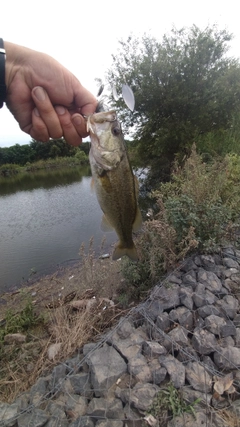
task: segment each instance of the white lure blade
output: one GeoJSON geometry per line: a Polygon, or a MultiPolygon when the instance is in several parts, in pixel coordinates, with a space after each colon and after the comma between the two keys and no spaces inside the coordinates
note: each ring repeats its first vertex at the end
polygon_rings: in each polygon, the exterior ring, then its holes
{"type": "Polygon", "coordinates": [[[134,111],[135,103],[135,98],[131,88],[127,85],[123,84],[125,85],[122,85],[122,95],[125,102],[125,103],[129,109],[133,112],[134,111]]]}

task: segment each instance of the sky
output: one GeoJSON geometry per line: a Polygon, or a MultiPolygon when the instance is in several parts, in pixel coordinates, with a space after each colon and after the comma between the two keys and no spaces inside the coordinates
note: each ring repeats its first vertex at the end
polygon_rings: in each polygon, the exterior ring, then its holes
{"type": "MultiPolygon", "coordinates": [[[[1,18],[0,36],[5,40],[47,53],[55,58],[73,73],[85,87],[96,95],[97,93],[96,77],[103,78],[105,73],[112,63],[111,55],[117,53],[119,39],[125,39],[132,33],[140,38],[145,32],[161,40],[164,33],[169,33],[174,24],[178,30],[183,27],[189,27],[194,24],[203,29],[207,26],[217,24],[219,29],[226,29],[235,36],[231,44],[230,55],[240,58],[240,44],[239,7],[237,0],[212,0],[197,2],[190,0],[173,0],[169,1],[151,0],[144,2],[137,0],[122,0],[118,2],[110,0],[70,0],[66,1],[46,0],[8,0],[1,5],[1,18]]],[[[31,137],[22,131],[5,105],[0,111],[0,147],[30,143],[31,137]]]]}

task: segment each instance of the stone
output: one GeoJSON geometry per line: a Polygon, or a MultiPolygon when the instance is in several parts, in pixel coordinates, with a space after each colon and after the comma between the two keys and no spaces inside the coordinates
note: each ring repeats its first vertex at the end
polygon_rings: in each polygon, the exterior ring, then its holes
{"type": "Polygon", "coordinates": [[[156,385],[148,383],[143,384],[139,383],[137,383],[133,388],[131,391],[130,396],[129,403],[135,407],[136,408],[142,411],[146,411],[151,405],[155,396],[158,392],[160,389],[156,385]]]}
{"type": "Polygon", "coordinates": [[[220,333],[221,337],[225,338],[226,337],[231,336],[235,336],[236,334],[236,328],[232,322],[233,321],[227,320],[225,325],[222,325],[220,329],[220,333]]]}
{"type": "Polygon", "coordinates": [[[223,299],[217,301],[216,304],[217,308],[219,308],[228,318],[232,319],[236,316],[239,305],[237,299],[231,295],[227,295],[223,297],[223,299]]]}
{"type": "Polygon", "coordinates": [[[82,396],[80,396],[76,394],[72,394],[72,395],[67,396],[65,407],[65,411],[69,419],[74,420],[75,420],[80,416],[86,415],[87,409],[87,404],[88,402],[86,398],[82,396]]]}
{"type": "Polygon", "coordinates": [[[124,427],[124,425],[122,421],[114,420],[100,420],[94,425],[97,427],[124,427]]]}
{"type": "Polygon", "coordinates": [[[48,348],[47,353],[48,359],[54,361],[55,358],[59,353],[61,349],[62,345],[61,343],[55,343],[51,344],[48,348]]]}
{"type": "Polygon", "coordinates": [[[162,367],[157,359],[153,359],[149,365],[149,367],[151,371],[152,378],[152,382],[157,385],[158,385],[164,381],[166,376],[167,372],[166,368],[162,367]]]}
{"type": "Polygon", "coordinates": [[[188,308],[184,307],[179,307],[175,309],[170,311],[169,315],[169,319],[176,323],[178,323],[183,327],[188,330],[192,330],[193,324],[193,317],[192,313],[188,308]]]}
{"type": "Polygon", "coordinates": [[[171,382],[173,383],[174,387],[179,388],[181,388],[185,383],[185,369],[184,365],[171,355],[167,355],[169,356],[160,356],[159,359],[160,365],[161,365],[166,368],[167,371],[170,377],[171,382]]]}
{"type": "Polygon", "coordinates": [[[57,387],[60,381],[63,380],[66,374],[66,365],[62,364],[55,366],[53,369],[50,382],[49,381],[49,385],[50,389],[55,389],[55,387],[57,387]]]}
{"type": "Polygon", "coordinates": [[[159,343],[152,341],[145,341],[143,344],[142,350],[144,355],[153,358],[167,353],[166,349],[161,345],[159,343]]]}
{"type": "MultiPolygon", "coordinates": [[[[168,421],[167,427],[204,427],[209,425],[209,423],[205,411],[203,412],[194,412],[194,416],[193,414],[185,413],[182,415],[175,417],[169,422],[168,421]]],[[[214,426],[210,425],[212,426],[210,427],[216,427],[214,426]]]]}
{"type": "Polygon", "coordinates": [[[13,419],[13,421],[8,421],[8,423],[6,425],[10,427],[15,426],[16,422],[15,420],[16,420],[18,412],[18,404],[16,403],[10,404],[2,402],[0,402],[0,424],[1,424],[7,421],[13,419]]]}
{"type": "Polygon", "coordinates": [[[133,333],[135,329],[132,325],[130,321],[127,319],[126,319],[118,326],[117,331],[118,336],[122,339],[126,339],[127,338],[133,333]]]}
{"type": "Polygon", "coordinates": [[[153,379],[152,378],[151,372],[146,359],[143,355],[138,355],[138,356],[129,360],[128,365],[128,370],[129,374],[135,376],[138,381],[145,382],[149,382],[153,379]]]}
{"type": "Polygon", "coordinates": [[[198,273],[197,271],[198,282],[204,285],[206,289],[210,290],[213,293],[220,293],[222,288],[222,283],[221,281],[215,273],[211,271],[207,271],[202,268],[199,268],[198,273]]]}
{"type": "Polygon", "coordinates": [[[90,417],[86,416],[82,416],[73,422],[69,424],[69,427],[94,427],[94,424],[90,417]]]}
{"type": "Polygon", "coordinates": [[[212,385],[212,376],[210,376],[206,369],[198,363],[196,362],[189,362],[186,367],[186,378],[191,386],[196,390],[200,391],[204,393],[208,393],[211,391],[212,385]]]}
{"type": "MultiPolygon", "coordinates": [[[[210,393],[206,394],[205,392],[201,392],[196,390],[193,390],[193,388],[189,386],[185,386],[181,391],[182,398],[188,403],[193,403],[198,399],[200,399],[200,401],[198,405],[202,405],[202,403],[209,405],[211,404],[212,394],[210,393]]],[[[196,405],[194,405],[194,409],[196,409],[196,405]]]]}
{"type": "Polygon", "coordinates": [[[88,356],[87,363],[88,363],[91,375],[91,382],[95,392],[95,397],[103,397],[107,395],[109,389],[127,370],[127,364],[117,351],[112,347],[104,343],[103,347],[96,349],[94,353],[93,353],[88,356]]]}
{"type": "Polygon", "coordinates": [[[112,399],[98,398],[93,398],[90,402],[87,409],[87,413],[90,417],[94,417],[94,419],[102,418],[115,419],[124,419],[124,414],[122,401],[121,400],[116,398],[112,399]]]}
{"type": "Polygon", "coordinates": [[[187,287],[189,288],[181,288],[179,294],[181,304],[182,304],[187,308],[190,310],[194,309],[193,308],[193,298],[192,300],[193,291],[191,287],[187,287]]]}
{"type": "Polygon", "coordinates": [[[237,328],[236,331],[235,339],[235,343],[236,347],[240,348],[240,328],[237,328]]]}
{"type": "Polygon", "coordinates": [[[194,290],[197,284],[196,274],[195,270],[190,270],[184,275],[183,275],[182,279],[183,285],[187,287],[189,285],[193,287],[194,290]]]}
{"type": "Polygon", "coordinates": [[[162,311],[177,307],[180,303],[179,294],[179,286],[175,284],[171,284],[168,288],[164,286],[159,287],[158,297],[158,301],[161,303],[162,311]]]}
{"type": "Polygon", "coordinates": [[[224,259],[223,257],[223,264],[228,268],[234,268],[239,269],[239,265],[238,262],[231,258],[229,258],[225,257],[224,259]]]}
{"type": "Polygon", "coordinates": [[[211,315],[205,318],[205,325],[207,330],[216,335],[220,336],[221,334],[221,329],[225,324],[226,326],[226,321],[221,317],[215,315],[211,315]]]}
{"type": "Polygon", "coordinates": [[[223,369],[235,369],[240,367],[240,348],[234,347],[229,347],[225,348],[219,348],[219,350],[214,352],[214,363],[216,364],[218,368],[223,369]]]}
{"type": "Polygon", "coordinates": [[[221,312],[219,308],[217,308],[213,305],[205,305],[201,307],[199,307],[197,311],[200,316],[204,319],[208,316],[213,315],[217,316],[221,316],[221,312]]]}
{"type": "Polygon", "coordinates": [[[92,351],[96,348],[96,343],[88,343],[84,345],[83,348],[83,355],[86,356],[92,351]]]}
{"type": "Polygon", "coordinates": [[[19,333],[14,333],[10,334],[6,334],[4,337],[4,343],[7,344],[21,344],[25,342],[26,342],[26,335],[19,333]]]}
{"type": "Polygon", "coordinates": [[[156,299],[157,300],[152,300],[147,303],[146,305],[146,309],[148,313],[148,316],[154,321],[156,320],[157,316],[163,312],[163,306],[160,300],[156,299]]]}
{"type": "Polygon", "coordinates": [[[197,267],[196,263],[195,263],[193,258],[190,257],[190,258],[185,259],[180,268],[182,272],[188,273],[189,271],[196,270],[197,268],[197,267]]]}
{"type": "Polygon", "coordinates": [[[156,324],[157,328],[161,329],[162,331],[167,332],[170,327],[170,321],[169,316],[167,312],[165,312],[157,316],[156,320],[156,324]]]}
{"type": "Polygon", "coordinates": [[[198,352],[202,355],[207,355],[215,351],[217,345],[217,341],[215,335],[203,329],[198,329],[194,331],[194,334],[192,338],[192,344],[196,351],[198,352]]]}
{"type": "Polygon", "coordinates": [[[177,326],[177,327],[171,330],[168,335],[173,344],[174,348],[178,348],[180,346],[184,346],[182,347],[188,346],[189,342],[188,341],[188,335],[186,330],[180,326],[177,326]]]}
{"type": "Polygon", "coordinates": [[[69,378],[70,383],[72,388],[73,394],[79,395],[81,394],[86,397],[90,398],[92,396],[93,392],[91,387],[90,378],[90,373],[88,373],[82,372],[82,373],[70,375],[69,378]]]}
{"type": "Polygon", "coordinates": [[[208,304],[214,304],[216,300],[216,296],[211,292],[207,289],[204,287],[206,286],[200,283],[199,283],[196,288],[194,293],[193,294],[193,300],[196,307],[201,307],[208,304]]]}
{"type": "Polygon", "coordinates": [[[47,422],[49,418],[49,417],[43,410],[34,408],[31,412],[27,412],[22,415],[18,418],[18,427],[27,427],[25,426],[32,427],[40,427],[44,426],[47,422]]]}

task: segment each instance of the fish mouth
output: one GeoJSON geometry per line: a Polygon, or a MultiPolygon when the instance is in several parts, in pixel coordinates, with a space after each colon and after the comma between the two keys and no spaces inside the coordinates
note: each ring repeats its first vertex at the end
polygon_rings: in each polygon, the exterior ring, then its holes
{"type": "Polygon", "coordinates": [[[92,132],[92,134],[96,134],[94,127],[95,124],[102,124],[106,122],[113,122],[117,120],[117,116],[115,111],[114,110],[107,112],[103,112],[95,113],[87,117],[87,132],[92,132]]]}

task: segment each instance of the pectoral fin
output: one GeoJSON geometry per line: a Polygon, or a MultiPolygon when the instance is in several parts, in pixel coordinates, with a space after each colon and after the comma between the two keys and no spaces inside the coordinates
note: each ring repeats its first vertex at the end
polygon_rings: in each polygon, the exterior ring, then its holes
{"type": "Polygon", "coordinates": [[[110,232],[114,230],[114,229],[111,225],[107,219],[105,215],[102,216],[101,225],[101,230],[104,232],[110,232]]]}

